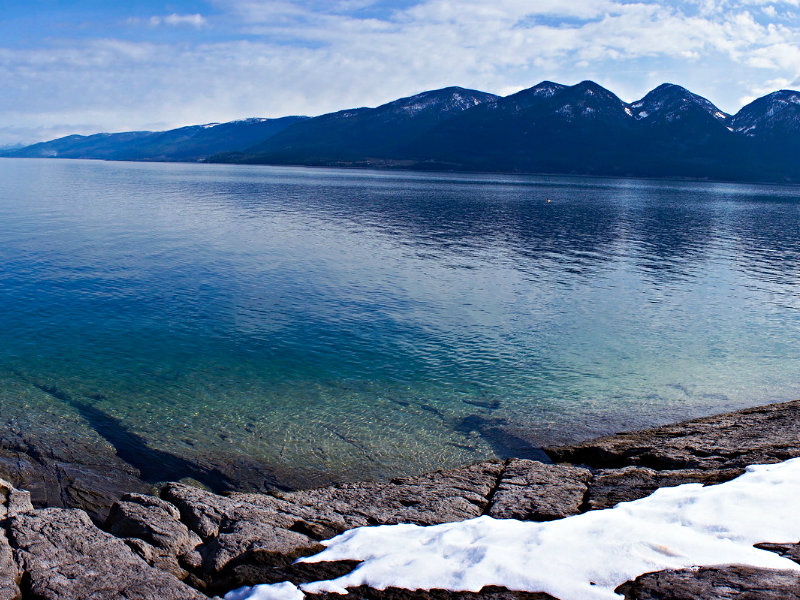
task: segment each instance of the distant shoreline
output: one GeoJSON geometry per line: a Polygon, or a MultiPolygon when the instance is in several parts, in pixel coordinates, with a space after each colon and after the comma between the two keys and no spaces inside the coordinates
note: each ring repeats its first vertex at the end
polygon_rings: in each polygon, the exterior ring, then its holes
{"type": "Polygon", "coordinates": [[[496,171],[457,169],[448,170],[436,169],[426,169],[398,166],[356,165],[311,165],[299,163],[249,163],[198,161],[154,160],[118,160],[103,158],[59,157],[17,157],[0,155],[0,159],[19,160],[89,161],[94,162],[142,164],[185,165],[255,168],[285,168],[315,170],[336,170],[358,172],[393,173],[456,175],[518,176],[523,177],[540,177],[611,180],[660,181],[671,183],[695,183],[749,185],[781,187],[800,187],[800,181],[777,181],[773,179],[755,180],[748,180],[701,178],[678,176],[610,175],[606,174],[593,174],[521,171],[496,171]]]}

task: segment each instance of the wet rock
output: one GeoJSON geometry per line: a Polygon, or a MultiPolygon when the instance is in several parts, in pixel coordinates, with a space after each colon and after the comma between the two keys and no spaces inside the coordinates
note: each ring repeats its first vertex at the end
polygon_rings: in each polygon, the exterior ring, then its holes
{"type": "Polygon", "coordinates": [[[688,483],[716,484],[731,480],[743,473],[743,469],[735,469],[718,471],[688,470],[660,471],[644,467],[631,466],[618,469],[598,470],[594,475],[589,485],[586,509],[591,510],[609,508],[620,502],[630,501],[646,497],[660,487],[670,487],[688,483]]]}
{"type": "Polygon", "coordinates": [[[592,474],[588,469],[562,465],[550,465],[531,460],[511,459],[505,468],[487,514],[495,518],[543,521],[561,518],[580,513],[592,474]]]}
{"type": "Polygon", "coordinates": [[[623,584],[616,589],[617,593],[624,594],[625,600],[800,600],[800,572],[765,569],[743,566],[720,567],[654,572],[637,577],[634,581],[623,584]]]}
{"type": "Polygon", "coordinates": [[[39,600],[116,600],[123,598],[130,600],[198,600],[205,597],[173,576],[150,566],[138,556],[121,540],[98,529],[83,510],[48,508],[17,515],[9,520],[9,538],[24,573],[23,584],[24,597],[39,600]]]}
{"type": "Polygon", "coordinates": [[[786,544],[764,543],[755,544],[755,547],[761,549],[774,552],[799,564],[800,564],[800,542],[793,544],[786,544]]]}
{"type": "Polygon", "coordinates": [[[704,470],[720,470],[741,469],[748,465],[774,463],[800,456],[800,400],[748,409],[742,411],[693,420],[654,429],[613,435],[570,446],[546,448],[546,452],[556,461],[587,465],[594,468],[618,468],[626,466],[641,466],[661,470],[697,469],[704,470]]]}
{"type": "Polygon", "coordinates": [[[332,594],[325,594],[307,595],[308,600],[558,600],[548,594],[544,593],[538,593],[511,591],[505,588],[490,586],[484,587],[480,592],[456,592],[438,589],[428,590],[408,590],[396,588],[388,588],[384,590],[378,590],[363,586],[350,589],[348,594],[344,595],[332,594]]]}
{"type": "Polygon", "coordinates": [[[55,466],[57,473],[62,502],[53,505],[81,509],[87,512],[96,522],[101,523],[106,519],[111,506],[123,493],[135,491],[153,492],[152,486],[142,481],[132,473],[118,472],[110,475],[107,467],[88,466],[75,463],[62,463],[55,466]]]}
{"type": "Polygon", "coordinates": [[[32,503],[38,507],[71,507],[85,509],[96,522],[104,521],[112,504],[126,492],[136,491],[151,492],[153,487],[138,479],[131,468],[105,449],[95,447],[88,449],[79,446],[71,447],[68,441],[63,440],[50,443],[49,439],[36,441],[10,438],[7,434],[0,439],[0,476],[9,481],[16,487],[27,490],[30,494],[32,503]]]}

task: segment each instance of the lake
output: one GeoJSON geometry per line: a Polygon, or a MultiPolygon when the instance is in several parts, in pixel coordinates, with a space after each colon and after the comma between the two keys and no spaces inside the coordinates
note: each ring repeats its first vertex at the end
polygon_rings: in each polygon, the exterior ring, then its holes
{"type": "Polygon", "coordinates": [[[201,454],[252,460],[282,467],[288,486],[415,473],[506,455],[539,456],[539,447],[765,403],[800,398],[800,187],[565,177],[446,174],[241,166],[4,159],[0,161],[0,418],[16,427],[63,429],[63,435],[82,436],[94,426],[87,414],[101,414],[155,449],[190,460],[201,454]]]}

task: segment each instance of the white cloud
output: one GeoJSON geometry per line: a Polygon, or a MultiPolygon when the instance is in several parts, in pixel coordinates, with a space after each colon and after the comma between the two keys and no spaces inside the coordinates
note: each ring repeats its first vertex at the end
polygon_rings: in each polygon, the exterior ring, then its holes
{"type": "Polygon", "coordinates": [[[194,14],[180,15],[175,13],[165,16],[151,16],[148,22],[153,27],[162,25],[175,26],[191,26],[196,28],[200,28],[207,25],[207,20],[200,14],[194,14]]]}
{"type": "Polygon", "coordinates": [[[353,106],[372,105],[427,89],[456,84],[498,93],[525,88],[545,78],[570,84],[590,77],[632,101],[663,81],[677,82],[711,99],[726,111],[737,111],[742,96],[753,96],[768,81],[783,79],[793,83],[800,77],[800,30],[795,19],[766,18],[761,6],[790,6],[800,0],[764,2],[757,0],[715,0],[666,2],[611,0],[493,0],[422,0],[402,10],[379,10],[379,4],[369,0],[321,1],[217,0],[215,17],[176,14],[153,17],[151,25],[189,27],[174,44],[104,39],[65,41],[40,49],[0,49],[0,83],[6,91],[0,101],[0,127],[10,123],[9,113],[28,115],[23,121],[33,123],[44,115],[69,114],[70,123],[83,123],[92,130],[226,120],[239,117],[314,114],[353,106]],[[205,41],[203,30],[213,25],[216,42],[205,41]]]}

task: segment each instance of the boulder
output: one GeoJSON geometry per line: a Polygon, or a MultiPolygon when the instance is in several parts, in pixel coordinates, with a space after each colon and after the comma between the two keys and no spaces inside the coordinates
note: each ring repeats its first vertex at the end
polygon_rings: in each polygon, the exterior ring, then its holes
{"type": "Polygon", "coordinates": [[[126,494],[112,507],[105,525],[106,530],[118,537],[123,538],[130,548],[150,565],[170,573],[183,580],[190,575],[189,569],[202,566],[202,559],[196,549],[203,543],[199,536],[180,521],[180,513],[176,507],[157,497],[140,494],[126,494]]]}

